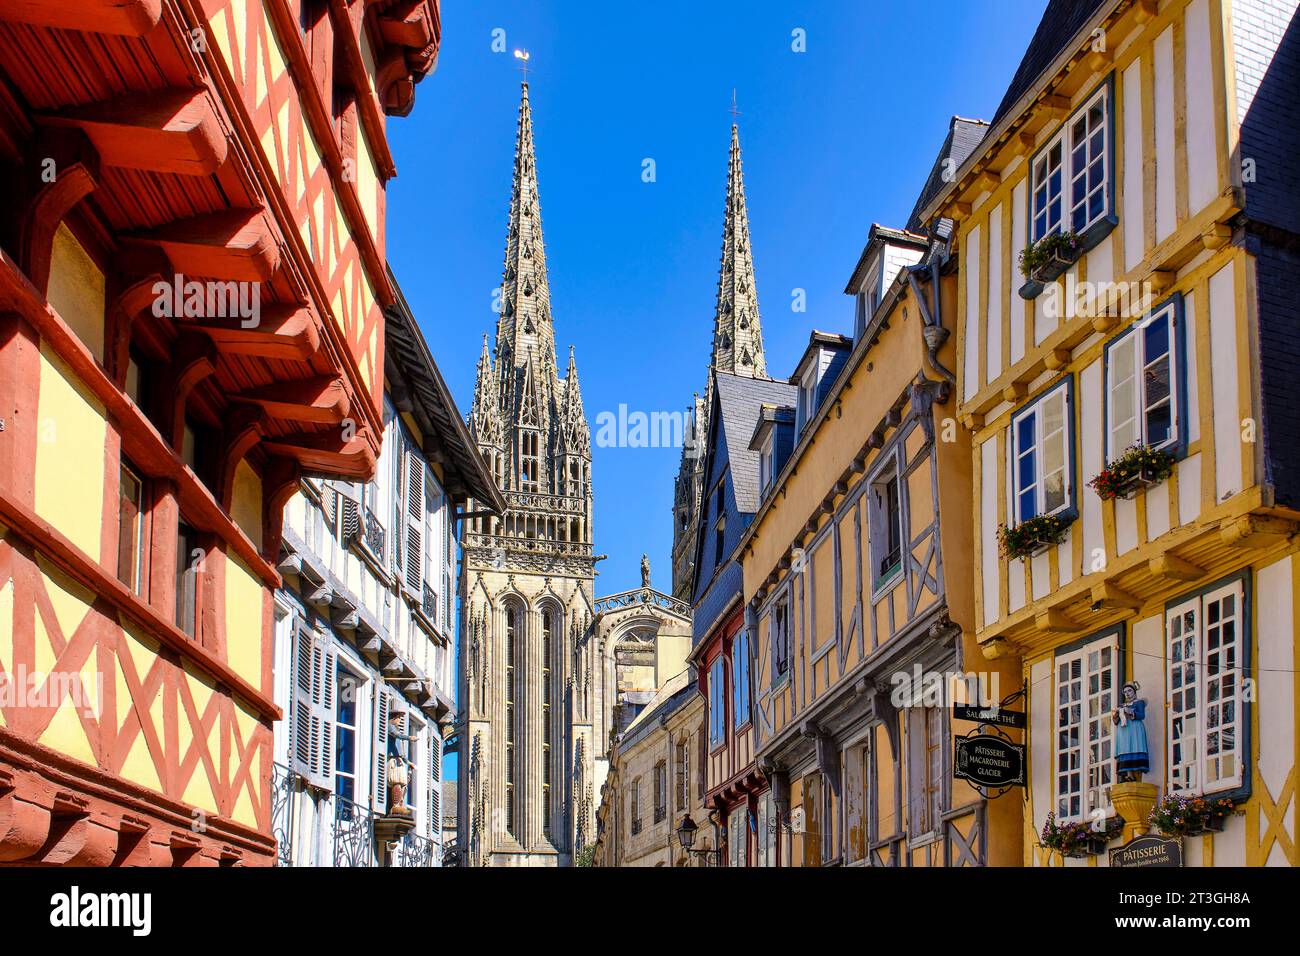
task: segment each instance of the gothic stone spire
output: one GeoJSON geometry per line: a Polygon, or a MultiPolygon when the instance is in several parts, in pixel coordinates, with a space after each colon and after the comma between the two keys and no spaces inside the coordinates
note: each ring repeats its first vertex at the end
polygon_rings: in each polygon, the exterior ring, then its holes
{"type": "Polygon", "coordinates": [[[546,377],[554,378],[556,364],[554,338],[535,160],[532,119],[527,83],[523,83],[519,110],[512,190],[502,284],[502,309],[498,327],[496,350],[498,373],[503,379],[512,378],[501,367],[502,363],[517,369],[527,364],[529,356],[536,356],[546,377]]]}
{"type": "Polygon", "coordinates": [[[732,124],[722,248],[715,315],[711,365],[716,369],[740,375],[765,377],[766,370],[749,232],[738,127],[732,124]]]}

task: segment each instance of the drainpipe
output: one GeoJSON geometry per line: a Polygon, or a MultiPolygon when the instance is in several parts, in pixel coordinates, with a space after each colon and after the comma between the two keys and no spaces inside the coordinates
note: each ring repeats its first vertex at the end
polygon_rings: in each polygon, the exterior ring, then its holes
{"type": "Polygon", "coordinates": [[[937,352],[948,339],[950,332],[941,325],[941,290],[939,274],[939,256],[932,250],[928,266],[924,264],[906,267],[909,286],[917,299],[924,324],[923,333],[927,349],[927,362],[932,370],[951,386],[956,386],[956,375],[938,361],[937,352]],[[925,297],[916,278],[917,272],[929,272],[930,283],[933,289],[933,309],[928,308],[925,297]]]}

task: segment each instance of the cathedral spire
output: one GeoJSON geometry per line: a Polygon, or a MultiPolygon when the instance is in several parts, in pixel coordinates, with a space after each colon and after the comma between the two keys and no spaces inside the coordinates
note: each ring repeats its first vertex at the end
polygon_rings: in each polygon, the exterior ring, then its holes
{"type": "Polygon", "coordinates": [[[502,434],[502,426],[496,377],[488,347],[487,336],[485,333],[477,370],[476,383],[469,423],[476,441],[481,445],[497,446],[501,444],[502,434]]]}
{"type": "Polygon", "coordinates": [[[738,127],[732,124],[722,248],[715,314],[711,365],[719,370],[745,376],[766,376],[766,370],[749,232],[738,127]]]}
{"type": "Polygon", "coordinates": [[[501,364],[518,368],[525,364],[530,356],[537,356],[544,371],[553,375],[556,362],[547,273],[536,172],[531,108],[526,81],[522,86],[517,128],[512,191],[502,284],[502,309],[497,332],[496,352],[499,376],[508,377],[501,364]]]}

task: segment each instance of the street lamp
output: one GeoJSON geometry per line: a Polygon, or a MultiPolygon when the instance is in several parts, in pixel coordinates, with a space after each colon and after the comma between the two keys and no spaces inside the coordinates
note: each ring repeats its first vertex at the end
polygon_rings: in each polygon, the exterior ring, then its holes
{"type": "Polygon", "coordinates": [[[676,831],[680,845],[687,854],[703,855],[708,866],[708,861],[716,857],[720,863],[722,849],[694,849],[694,845],[698,827],[688,813],[680,823],[676,831]]]}

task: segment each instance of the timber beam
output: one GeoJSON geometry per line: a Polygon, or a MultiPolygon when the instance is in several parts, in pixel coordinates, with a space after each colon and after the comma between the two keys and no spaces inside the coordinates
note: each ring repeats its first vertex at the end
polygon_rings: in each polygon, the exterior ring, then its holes
{"type": "Polygon", "coordinates": [[[231,400],[259,405],[271,417],[296,422],[326,424],[338,424],[349,416],[350,403],[344,381],[340,376],[321,375],[294,381],[276,382],[231,395],[231,400]]]}
{"type": "Polygon", "coordinates": [[[254,356],[271,359],[307,361],[320,349],[320,335],[310,309],[297,305],[271,305],[256,320],[237,317],[199,319],[193,327],[208,336],[222,353],[254,356]]]}
{"type": "Polygon", "coordinates": [[[298,433],[286,436],[264,437],[262,446],[269,454],[280,455],[296,460],[304,471],[344,476],[368,480],[373,476],[376,462],[376,454],[367,429],[362,426],[350,440],[342,437],[340,429],[335,428],[309,433],[298,433]]]}
{"type": "Polygon", "coordinates": [[[0,0],[0,20],[24,23],[34,26],[59,28],[86,33],[96,33],[140,37],[152,31],[161,18],[162,0],[78,0],[74,2],[59,2],[55,0],[0,0]]]}
{"type": "Polygon", "coordinates": [[[153,229],[125,234],[124,239],[158,247],[165,253],[176,271],[183,274],[238,281],[266,281],[274,275],[280,264],[280,252],[270,220],[262,209],[233,209],[174,221],[153,229]]]}
{"type": "Polygon", "coordinates": [[[90,138],[105,165],[181,175],[207,175],[218,169],[226,159],[228,145],[212,101],[202,89],[173,88],[118,97],[36,116],[37,122],[45,126],[79,128],[90,138]]]}

